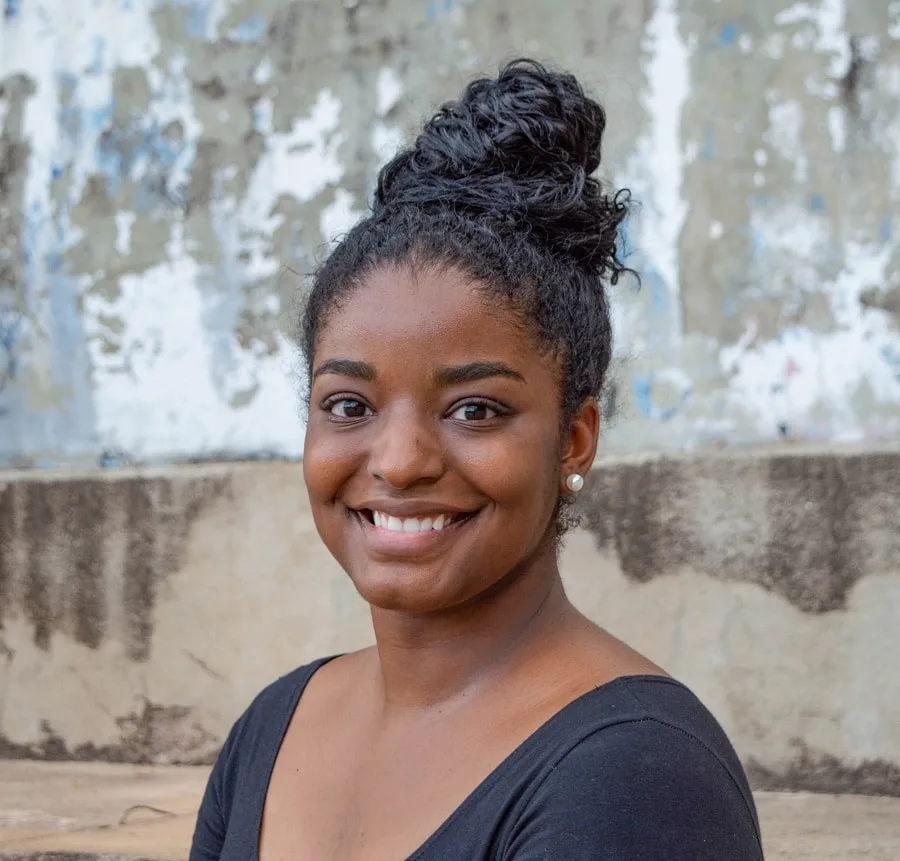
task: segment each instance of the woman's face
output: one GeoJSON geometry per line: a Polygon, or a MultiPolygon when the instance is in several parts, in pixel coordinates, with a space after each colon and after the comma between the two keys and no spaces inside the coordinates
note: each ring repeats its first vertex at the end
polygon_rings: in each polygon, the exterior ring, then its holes
{"type": "Polygon", "coordinates": [[[516,315],[457,271],[391,266],[374,271],[329,314],[316,342],[303,468],[317,528],[325,544],[348,573],[362,597],[375,607],[418,613],[440,612],[465,604],[536,564],[554,565],[554,510],[567,473],[584,469],[578,458],[589,461],[597,438],[595,422],[587,454],[560,437],[560,396],[557,366],[524,331],[516,315]]]}

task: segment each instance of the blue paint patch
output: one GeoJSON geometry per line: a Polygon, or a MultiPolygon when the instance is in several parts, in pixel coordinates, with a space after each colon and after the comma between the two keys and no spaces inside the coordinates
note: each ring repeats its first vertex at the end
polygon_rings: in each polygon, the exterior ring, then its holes
{"type": "Polygon", "coordinates": [[[653,317],[668,317],[670,308],[670,296],[668,287],[659,272],[654,269],[649,269],[644,277],[644,283],[648,285],[650,296],[650,312],[653,317]]]}
{"type": "Polygon", "coordinates": [[[429,0],[427,7],[427,21],[435,21],[440,15],[448,15],[453,12],[455,5],[455,0],[429,0]]]}
{"type": "Polygon", "coordinates": [[[676,416],[690,398],[692,388],[689,386],[682,391],[678,404],[662,408],[656,405],[653,395],[657,377],[655,372],[638,375],[634,380],[632,385],[637,407],[642,416],[653,421],[668,422],[676,416]]]}
{"type": "Polygon", "coordinates": [[[43,305],[50,326],[48,342],[50,346],[50,367],[54,383],[67,393],[67,397],[40,415],[41,423],[40,435],[46,440],[54,439],[53,447],[60,446],[60,457],[80,456],[91,447],[94,436],[95,424],[86,339],[77,307],[79,286],[67,270],[64,255],[68,238],[68,216],[66,210],[60,211],[55,219],[38,203],[29,207],[25,218],[23,243],[27,298],[36,284],[47,285],[46,297],[31,299],[32,305],[38,301],[43,305]],[[39,254],[38,249],[49,246],[49,253],[39,254]]]}
{"type": "Polygon", "coordinates": [[[887,215],[879,222],[879,239],[884,243],[890,242],[893,235],[893,215],[887,215]]]}
{"type": "Polygon", "coordinates": [[[900,350],[889,343],[881,347],[880,353],[882,357],[889,366],[896,380],[900,383],[900,350]]]}
{"type": "Polygon", "coordinates": [[[0,395],[7,388],[8,384],[14,381],[18,375],[18,360],[16,347],[22,327],[23,315],[10,306],[0,306],[0,395]]]}
{"type": "Polygon", "coordinates": [[[802,342],[806,340],[806,330],[802,327],[795,325],[789,325],[783,329],[780,336],[780,340],[784,343],[794,342],[792,343],[802,342]]]}
{"type": "Polygon", "coordinates": [[[57,73],[57,81],[60,88],[65,88],[71,91],[77,88],[79,77],[72,73],[63,71],[57,73]]]}
{"type": "Polygon", "coordinates": [[[139,129],[108,129],[98,136],[95,158],[98,169],[107,177],[107,192],[112,199],[116,198],[120,181],[142,177],[135,204],[137,211],[147,211],[159,208],[161,203],[166,207],[172,206],[174,202],[169,192],[169,174],[191,145],[183,140],[172,140],[165,135],[163,129],[155,124],[147,128],[139,129]]]}
{"type": "Polygon", "coordinates": [[[704,129],[703,143],[701,148],[700,155],[701,159],[705,161],[712,161],[717,156],[717,142],[715,134],[715,127],[711,124],[707,124],[704,129]]]}
{"type": "MultiPolygon", "coordinates": [[[[628,216],[625,221],[621,224],[617,240],[617,252],[620,260],[626,262],[637,253],[636,249],[631,238],[631,216],[628,216]]],[[[633,279],[635,283],[633,286],[637,287],[637,279],[633,279]]]]}
{"type": "Polygon", "coordinates": [[[653,417],[653,403],[652,399],[653,383],[652,374],[643,374],[636,377],[633,382],[633,390],[638,410],[642,416],[649,419],[653,417]]]}
{"type": "Polygon", "coordinates": [[[210,15],[212,10],[210,0],[168,0],[173,5],[189,5],[190,10],[186,24],[186,32],[191,38],[200,39],[206,39],[209,31],[210,15]]]}
{"type": "Polygon", "coordinates": [[[12,18],[18,16],[21,10],[21,0],[5,0],[4,5],[4,14],[6,18],[12,18]]]}
{"type": "Polygon", "coordinates": [[[62,177],[64,171],[62,167],[58,165],[54,165],[51,171],[51,175],[53,180],[57,180],[62,177]]]}
{"type": "Polygon", "coordinates": [[[756,260],[765,254],[767,247],[766,240],[760,231],[751,227],[749,230],[749,250],[751,259],[756,260]]]}
{"type": "Polygon", "coordinates": [[[107,128],[112,120],[113,112],[112,104],[96,108],[86,111],[85,118],[85,126],[90,133],[99,134],[107,128]]]}
{"type": "Polygon", "coordinates": [[[73,141],[77,141],[80,137],[82,125],[82,112],[76,105],[70,104],[58,110],[57,120],[59,129],[65,137],[73,141]]]}
{"type": "Polygon", "coordinates": [[[104,136],[98,141],[95,161],[99,169],[107,178],[107,193],[111,199],[116,199],[119,185],[122,174],[122,154],[109,139],[104,136]]]}
{"type": "Polygon", "coordinates": [[[92,57],[91,62],[86,72],[91,75],[98,75],[102,74],[104,67],[104,58],[106,47],[106,41],[104,37],[100,36],[95,36],[92,41],[91,52],[92,50],[92,57]]]}
{"type": "Polygon", "coordinates": [[[128,12],[133,11],[133,0],[121,0],[121,7],[122,11],[128,12]]]}
{"type": "Polygon", "coordinates": [[[728,296],[723,300],[722,311],[723,316],[727,318],[734,317],[737,313],[737,307],[733,297],[728,296]]]}
{"type": "Polygon", "coordinates": [[[267,20],[261,16],[257,15],[248,19],[239,25],[233,28],[228,34],[228,39],[233,42],[244,44],[253,44],[262,42],[266,35],[268,28],[267,20]]]}
{"type": "Polygon", "coordinates": [[[809,210],[814,213],[820,214],[826,212],[826,205],[824,197],[818,193],[813,193],[809,199],[809,210]]]}
{"type": "Polygon", "coordinates": [[[186,25],[186,30],[188,35],[193,38],[200,39],[205,39],[207,35],[207,26],[209,16],[208,9],[201,7],[195,7],[191,12],[186,25]]]}
{"type": "Polygon", "coordinates": [[[737,38],[738,34],[738,26],[733,22],[727,22],[720,31],[718,39],[721,45],[725,46],[729,46],[733,44],[737,38]]]}
{"type": "MultiPolygon", "coordinates": [[[[100,107],[87,110],[80,106],[76,98],[69,98],[67,104],[59,108],[57,115],[58,124],[65,137],[71,141],[76,142],[85,134],[97,135],[108,126],[112,118],[113,106],[109,104],[100,107]]],[[[77,81],[59,76],[60,86],[73,92],[77,87],[77,81]]]]}

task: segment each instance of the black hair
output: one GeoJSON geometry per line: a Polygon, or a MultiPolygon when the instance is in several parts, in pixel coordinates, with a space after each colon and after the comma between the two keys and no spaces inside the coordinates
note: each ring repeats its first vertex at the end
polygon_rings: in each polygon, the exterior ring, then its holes
{"type": "Polygon", "coordinates": [[[574,75],[553,71],[533,60],[521,59],[504,66],[496,78],[482,78],[469,83],[457,101],[446,103],[426,124],[412,147],[402,151],[381,169],[371,213],[353,227],[318,270],[303,315],[301,341],[309,366],[323,320],[345,295],[381,264],[458,267],[495,295],[508,301],[539,339],[560,361],[562,418],[566,423],[587,398],[599,398],[611,357],[612,335],[606,287],[627,270],[619,255],[619,228],[629,211],[629,191],[608,192],[592,174],[599,166],[606,115],[602,106],[586,94],[574,75]]]}

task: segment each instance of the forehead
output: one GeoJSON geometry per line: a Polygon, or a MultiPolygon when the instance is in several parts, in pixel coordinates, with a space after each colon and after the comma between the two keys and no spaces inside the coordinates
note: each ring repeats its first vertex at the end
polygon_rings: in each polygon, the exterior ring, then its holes
{"type": "Polygon", "coordinates": [[[523,325],[521,317],[505,302],[456,268],[388,266],[375,269],[330,312],[317,339],[315,363],[334,355],[366,357],[372,359],[390,356],[395,360],[431,366],[475,359],[500,358],[522,364],[545,360],[535,341],[523,325]]]}

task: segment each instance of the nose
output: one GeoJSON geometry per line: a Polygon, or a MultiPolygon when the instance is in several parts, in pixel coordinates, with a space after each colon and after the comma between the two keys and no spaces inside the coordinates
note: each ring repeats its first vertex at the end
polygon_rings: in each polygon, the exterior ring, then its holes
{"type": "Polygon", "coordinates": [[[385,482],[393,489],[402,490],[423,482],[433,482],[443,474],[444,468],[443,452],[434,423],[411,407],[381,413],[378,433],[371,447],[368,466],[370,475],[385,482]]]}

